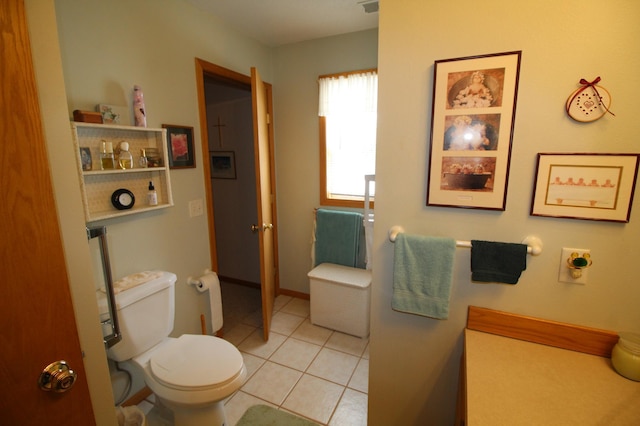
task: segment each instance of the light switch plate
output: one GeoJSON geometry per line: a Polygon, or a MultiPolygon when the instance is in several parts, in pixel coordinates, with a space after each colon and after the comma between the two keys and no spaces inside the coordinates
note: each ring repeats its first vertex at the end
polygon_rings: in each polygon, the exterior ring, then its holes
{"type": "Polygon", "coordinates": [[[189,211],[190,217],[194,217],[198,216],[203,215],[203,200],[201,199],[197,199],[189,202],[189,211]]]}
{"type": "Polygon", "coordinates": [[[581,256],[587,253],[590,254],[590,249],[566,248],[562,248],[562,253],[560,261],[559,271],[558,276],[558,281],[561,282],[579,284],[587,284],[589,268],[582,269],[580,278],[573,278],[571,274],[571,270],[568,266],[567,259],[569,259],[574,252],[581,256]]]}

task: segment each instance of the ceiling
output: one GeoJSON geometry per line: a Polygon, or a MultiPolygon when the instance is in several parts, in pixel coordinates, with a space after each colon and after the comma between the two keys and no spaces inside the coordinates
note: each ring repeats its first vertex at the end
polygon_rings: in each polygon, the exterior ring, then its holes
{"type": "Polygon", "coordinates": [[[376,28],[378,24],[377,0],[186,0],[191,4],[218,17],[240,32],[270,47],[376,28]],[[364,8],[377,10],[367,14],[364,8]]]}

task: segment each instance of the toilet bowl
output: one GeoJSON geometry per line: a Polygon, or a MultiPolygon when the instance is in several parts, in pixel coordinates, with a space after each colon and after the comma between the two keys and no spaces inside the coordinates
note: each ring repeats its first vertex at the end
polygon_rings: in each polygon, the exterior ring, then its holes
{"type": "Polygon", "coordinates": [[[175,425],[225,425],[223,405],[224,399],[231,395],[242,386],[247,374],[242,355],[231,343],[217,337],[185,334],[177,338],[168,338],[155,347],[132,360],[143,371],[145,382],[162,404],[173,412],[175,425]]]}
{"type": "MultiPolygon", "coordinates": [[[[173,328],[175,274],[163,272],[159,277],[116,295],[116,309],[122,330],[122,340],[107,351],[108,357],[115,361],[131,361],[142,373],[145,382],[161,403],[174,413],[174,424],[182,426],[198,426],[202,425],[227,426],[223,401],[241,387],[247,374],[242,355],[231,343],[215,336],[185,334],[176,338],[168,337],[173,328]]],[[[105,298],[97,292],[101,315],[108,314],[105,298]]]]}

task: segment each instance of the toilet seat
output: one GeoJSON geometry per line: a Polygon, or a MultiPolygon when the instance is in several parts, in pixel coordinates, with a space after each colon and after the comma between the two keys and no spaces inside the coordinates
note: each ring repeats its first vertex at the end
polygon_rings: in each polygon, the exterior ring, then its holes
{"type": "Polygon", "coordinates": [[[156,350],[149,362],[151,372],[156,380],[163,385],[170,388],[180,390],[204,390],[222,386],[236,379],[238,375],[242,374],[244,362],[241,353],[230,343],[224,340],[213,336],[186,334],[172,340],[156,350]]]}

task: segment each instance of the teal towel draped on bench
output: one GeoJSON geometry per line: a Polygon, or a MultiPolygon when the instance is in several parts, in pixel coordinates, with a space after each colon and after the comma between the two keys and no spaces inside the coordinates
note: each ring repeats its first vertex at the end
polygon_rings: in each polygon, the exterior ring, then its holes
{"type": "Polygon", "coordinates": [[[345,266],[361,268],[365,268],[365,244],[363,218],[362,213],[322,209],[317,209],[316,216],[315,266],[324,263],[331,263],[345,266]]]}

